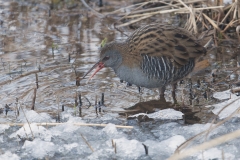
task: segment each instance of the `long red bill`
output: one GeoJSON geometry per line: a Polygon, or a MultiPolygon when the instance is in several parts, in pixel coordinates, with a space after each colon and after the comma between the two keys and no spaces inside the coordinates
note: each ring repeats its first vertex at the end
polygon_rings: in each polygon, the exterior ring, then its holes
{"type": "Polygon", "coordinates": [[[98,62],[86,73],[85,74],[82,78],[83,80],[95,67],[96,69],[93,74],[89,77],[88,81],[100,70],[103,68],[104,68],[104,63],[103,63],[99,61],[100,62],[98,62]]]}

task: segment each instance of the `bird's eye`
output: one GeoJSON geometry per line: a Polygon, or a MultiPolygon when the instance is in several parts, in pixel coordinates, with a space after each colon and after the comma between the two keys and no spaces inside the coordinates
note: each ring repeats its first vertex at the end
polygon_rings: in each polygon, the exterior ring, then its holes
{"type": "Polygon", "coordinates": [[[107,60],[111,57],[107,56],[106,56],[102,59],[105,60],[107,60]]]}

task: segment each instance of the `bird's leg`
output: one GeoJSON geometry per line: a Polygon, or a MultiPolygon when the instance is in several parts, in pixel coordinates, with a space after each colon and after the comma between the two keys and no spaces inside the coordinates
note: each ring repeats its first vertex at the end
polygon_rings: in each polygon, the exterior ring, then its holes
{"type": "Polygon", "coordinates": [[[139,85],[138,88],[140,101],[138,102],[142,102],[143,98],[142,100],[142,93],[143,95],[142,89],[139,85]]]}
{"type": "Polygon", "coordinates": [[[132,86],[132,84],[128,82],[127,82],[126,86],[128,87],[132,86]]]}
{"type": "Polygon", "coordinates": [[[164,95],[164,94],[166,87],[164,86],[161,88],[159,88],[160,98],[160,100],[166,101],[164,95]]]}
{"type": "Polygon", "coordinates": [[[176,103],[177,105],[177,101],[175,92],[177,85],[177,83],[173,83],[172,86],[172,97],[175,105],[176,103]]]}
{"type": "Polygon", "coordinates": [[[138,86],[138,89],[140,95],[141,93],[141,87],[138,86]]]}

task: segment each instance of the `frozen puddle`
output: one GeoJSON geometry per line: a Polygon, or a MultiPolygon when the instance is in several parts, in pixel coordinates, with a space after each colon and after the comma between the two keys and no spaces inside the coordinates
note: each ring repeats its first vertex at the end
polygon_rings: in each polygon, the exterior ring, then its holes
{"type": "MultiPolygon", "coordinates": [[[[32,110],[25,113],[31,123],[30,126],[26,123],[21,127],[11,127],[8,125],[0,124],[0,130],[1,152],[0,159],[12,159],[16,160],[21,159],[32,159],[59,158],[63,157],[67,159],[125,159],[127,160],[132,159],[168,159],[183,142],[197,134],[208,129],[212,124],[203,124],[185,125],[175,122],[168,122],[156,124],[152,122],[145,122],[131,129],[120,129],[110,122],[104,127],[99,127],[77,126],[72,123],[87,123],[82,118],[74,117],[69,112],[62,112],[61,117],[65,119],[66,123],[54,126],[38,126],[37,123],[42,122],[44,118],[50,123],[54,121],[47,113],[39,114],[32,110]]],[[[199,152],[186,159],[221,159],[223,154],[225,159],[231,160],[240,158],[239,139],[235,139],[234,141],[230,141],[226,144],[222,144],[216,147],[211,148],[202,152],[199,152]]],[[[236,130],[239,126],[240,119],[236,116],[208,134],[208,137],[203,136],[193,141],[190,147],[218,137],[236,130]]],[[[183,113],[170,109],[166,109],[155,113],[147,115],[153,118],[172,119],[180,119],[183,113]]],[[[26,119],[22,116],[19,116],[19,122],[26,122],[26,119]]],[[[228,112],[232,112],[234,110],[227,110],[228,112]]],[[[218,107],[219,103],[215,106],[218,107]]]]}

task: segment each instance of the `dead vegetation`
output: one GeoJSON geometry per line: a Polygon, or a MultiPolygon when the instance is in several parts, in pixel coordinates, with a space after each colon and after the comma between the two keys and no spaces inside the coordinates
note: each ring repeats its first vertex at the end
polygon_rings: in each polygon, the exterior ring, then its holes
{"type": "MultiPolygon", "coordinates": [[[[125,27],[135,28],[138,24],[149,22],[159,22],[158,16],[169,14],[181,15],[178,20],[180,25],[184,23],[183,27],[190,31],[194,34],[199,35],[200,39],[205,37],[210,34],[210,36],[214,42],[215,46],[217,46],[224,41],[230,41],[239,46],[240,38],[239,32],[240,28],[240,1],[236,0],[228,5],[224,5],[223,1],[217,0],[210,2],[207,0],[166,0],[162,1],[158,0],[154,0],[135,4],[118,9],[112,12],[101,14],[91,7],[83,0],[80,1],[97,16],[101,18],[110,17],[117,17],[115,25],[117,29],[121,30],[125,27]]],[[[239,130],[233,132],[212,140],[206,139],[206,142],[197,146],[190,148],[196,139],[207,137],[209,133],[222,124],[232,118],[236,114],[240,112],[237,109],[234,113],[224,120],[219,122],[213,121],[211,127],[206,131],[200,133],[179,146],[174,155],[169,159],[180,159],[209,148],[229,141],[239,137],[239,130]]],[[[36,82],[37,88],[31,88],[27,90],[19,96],[19,100],[23,98],[31,92],[35,93],[34,94],[32,106],[33,109],[36,100],[36,96],[38,88],[38,78],[37,74],[41,72],[46,72],[61,67],[61,69],[71,69],[75,70],[71,64],[66,64],[59,66],[53,66],[31,71],[22,74],[5,81],[1,81],[0,86],[2,86],[25,77],[36,74],[36,82]]],[[[72,88],[68,86],[69,87],[64,87],[54,90],[54,94],[58,95],[66,90],[75,90],[77,86],[72,86],[72,88]]],[[[49,86],[53,82],[47,82],[40,85],[40,89],[49,86]]],[[[75,125],[104,126],[100,124],[75,124],[75,125]]],[[[40,124],[41,125],[57,125],[61,123],[52,124],[46,123],[40,124]]],[[[115,126],[121,128],[133,128],[130,126],[115,126]]],[[[12,125],[24,125],[22,124],[9,124],[12,125]]],[[[171,23],[171,20],[170,20],[164,23],[171,23]]],[[[74,100],[75,96],[73,93],[72,97],[74,100]]],[[[80,76],[75,73],[76,77],[80,76]]],[[[224,109],[219,112],[220,114],[224,109]]]]}
{"type": "MultiPolygon", "coordinates": [[[[240,0],[233,0],[231,4],[225,5],[222,0],[216,0],[212,2],[210,1],[192,0],[186,1],[188,0],[154,0],[156,1],[151,1],[139,3],[124,7],[111,12],[104,15],[105,17],[114,15],[120,17],[117,21],[115,25],[118,30],[124,27],[128,26],[132,28],[139,23],[158,22],[158,15],[170,14],[181,15],[179,22],[183,21],[185,25],[183,27],[199,37],[199,39],[203,39],[209,35],[208,41],[213,41],[215,48],[221,43],[228,41],[233,44],[238,48],[239,48],[240,37],[239,33],[240,27],[240,0]]],[[[222,144],[240,137],[240,131],[238,130],[232,132],[222,136],[216,138],[212,140],[208,138],[209,133],[229,120],[235,115],[239,113],[239,108],[228,117],[221,121],[216,123],[216,119],[213,120],[211,125],[208,130],[202,132],[186,141],[182,145],[178,147],[174,154],[168,160],[173,160],[185,158],[194,154],[218,145],[222,144]],[[193,146],[195,139],[205,139],[204,143],[194,146],[193,146]]],[[[228,107],[232,103],[240,99],[238,98],[226,106],[220,111],[216,117],[228,107]]],[[[240,69],[238,67],[236,70],[240,69]]],[[[224,159],[224,155],[222,158],[224,159]]]]}
{"type": "Polygon", "coordinates": [[[97,16],[100,18],[113,17],[117,16],[115,25],[119,30],[123,27],[130,26],[130,28],[135,28],[134,25],[148,23],[156,22],[161,23],[172,23],[171,18],[167,17],[166,22],[162,22],[159,20],[159,16],[169,15],[178,15],[179,24],[185,24],[181,27],[183,27],[190,31],[194,34],[198,35],[206,30],[207,32],[199,37],[202,38],[208,33],[212,33],[214,40],[216,46],[221,39],[229,40],[240,39],[239,36],[240,14],[240,2],[236,0],[233,0],[231,4],[226,4],[221,0],[215,0],[214,2],[207,0],[154,0],[135,4],[124,7],[108,13],[101,14],[97,12],[89,6],[88,6],[84,0],[81,0],[85,6],[93,12],[97,16]]]}

